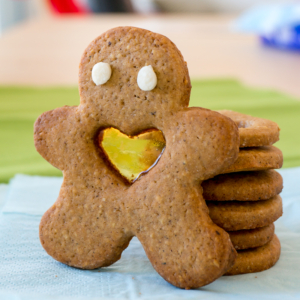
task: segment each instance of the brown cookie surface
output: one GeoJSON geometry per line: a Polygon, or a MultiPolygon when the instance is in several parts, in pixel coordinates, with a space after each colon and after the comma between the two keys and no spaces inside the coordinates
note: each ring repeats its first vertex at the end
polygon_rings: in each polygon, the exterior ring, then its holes
{"type": "Polygon", "coordinates": [[[203,192],[203,196],[205,200],[209,200],[226,201],[230,200],[247,201],[266,200],[275,196],[281,192],[283,187],[283,183],[282,176],[274,170],[266,170],[262,171],[254,171],[223,174],[217,176],[213,178],[202,182],[203,192]]]}
{"type": "Polygon", "coordinates": [[[236,250],[240,250],[258,247],[263,245],[267,243],[272,239],[274,234],[275,228],[274,224],[273,223],[269,225],[264,227],[263,227],[247,230],[230,231],[228,232],[233,245],[234,246],[236,250]]]}
{"type": "Polygon", "coordinates": [[[268,146],[264,147],[242,148],[241,147],[238,158],[228,169],[221,173],[229,173],[247,171],[255,171],[271,169],[278,169],[282,167],[283,161],[283,156],[281,150],[273,146],[268,146]]]}
{"type": "Polygon", "coordinates": [[[252,249],[242,250],[238,251],[238,255],[235,263],[233,267],[228,271],[227,271],[225,275],[234,275],[250,273],[259,272],[266,270],[274,266],[279,259],[281,250],[281,246],[278,238],[275,234],[270,242],[263,246],[252,249]]]}
{"type": "Polygon", "coordinates": [[[274,122],[266,119],[254,117],[244,114],[233,111],[227,110],[220,110],[218,112],[232,119],[237,125],[239,129],[240,141],[240,148],[247,147],[256,147],[267,146],[272,145],[279,140],[279,135],[280,129],[278,125],[274,122]]]}
{"type": "Polygon", "coordinates": [[[209,209],[210,216],[214,223],[215,223],[222,228],[228,231],[232,231],[248,229],[252,229],[266,226],[272,223],[278,219],[282,214],[282,198],[278,195],[270,199],[259,201],[246,201],[242,202],[238,201],[228,201],[224,202],[218,201],[207,201],[207,205],[209,209]]]}
{"type": "Polygon", "coordinates": [[[64,179],[57,201],[44,215],[40,224],[40,240],[45,250],[58,261],[78,268],[92,269],[111,265],[119,259],[133,236],[138,236],[152,265],[165,280],[181,288],[196,288],[211,282],[226,272],[234,262],[235,252],[227,233],[212,222],[202,196],[201,181],[212,177],[229,167],[237,157],[239,141],[238,130],[234,122],[221,114],[200,108],[187,108],[191,87],[186,64],[176,46],[166,37],[142,29],[130,27],[121,27],[110,30],[93,41],[84,52],[80,65],[79,78],[80,103],[79,107],[64,107],[42,114],[35,124],[35,145],[40,154],[52,164],[63,171],[64,179]],[[108,167],[96,141],[100,130],[113,126],[128,135],[134,135],[146,129],[155,128],[163,132],[166,142],[166,147],[157,165],[131,185],[126,184],[121,177],[108,167]],[[142,91],[137,84],[138,71],[146,65],[151,65],[157,77],[157,86],[151,91],[142,91]],[[112,69],[112,76],[105,84],[95,85],[91,77],[93,66],[99,62],[108,63],[112,69]]]}

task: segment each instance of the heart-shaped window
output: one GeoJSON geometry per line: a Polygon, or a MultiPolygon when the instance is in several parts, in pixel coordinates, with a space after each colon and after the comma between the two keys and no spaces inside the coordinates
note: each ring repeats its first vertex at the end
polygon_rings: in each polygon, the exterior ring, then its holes
{"type": "Polygon", "coordinates": [[[127,182],[132,183],[140,177],[141,175],[146,173],[155,166],[161,156],[166,145],[165,139],[162,132],[156,129],[150,129],[135,136],[128,136],[125,134],[114,128],[107,128],[99,132],[98,139],[98,143],[107,160],[112,167],[119,172],[119,173],[127,182]]]}

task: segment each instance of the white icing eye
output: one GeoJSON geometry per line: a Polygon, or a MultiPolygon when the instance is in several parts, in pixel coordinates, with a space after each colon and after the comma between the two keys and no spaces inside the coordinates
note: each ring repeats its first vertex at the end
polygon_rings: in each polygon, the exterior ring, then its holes
{"type": "Polygon", "coordinates": [[[109,64],[107,63],[99,62],[93,66],[92,73],[92,78],[93,82],[97,85],[100,85],[105,83],[110,79],[111,75],[111,68],[109,64]]]}
{"type": "Polygon", "coordinates": [[[140,89],[144,91],[149,91],[154,89],[157,84],[157,77],[151,65],[141,68],[140,70],[137,77],[137,83],[140,89]]]}

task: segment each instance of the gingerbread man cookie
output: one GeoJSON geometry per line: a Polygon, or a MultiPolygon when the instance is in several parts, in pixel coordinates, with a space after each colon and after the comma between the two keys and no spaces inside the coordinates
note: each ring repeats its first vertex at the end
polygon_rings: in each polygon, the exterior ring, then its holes
{"type": "Polygon", "coordinates": [[[92,269],[111,265],[118,260],[133,236],[137,236],[153,266],[164,279],[179,288],[197,288],[209,283],[223,274],[232,266],[235,256],[235,251],[226,232],[214,224],[209,217],[208,210],[202,195],[201,181],[212,177],[229,167],[237,159],[239,144],[238,129],[234,122],[219,113],[200,108],[188,108],[191,85],[187,68],[180,52],[170,40],[163,36],[139,28],[121,27],[110,30],[94,40],[86,49],[80,62],[79,79],[80,105],[73,107],[66,106],[42,114],[35,123],[35,144],[39,153],[53,165],[63,171],[64,180],[57,201],[44,215],[40,224],[40,240],[46,251],[55,259],[70,266],[86,269],[92,269]],[[166,147],[155,167],[130,185],[108,166],[97,144],[99,132],[110,126],[132,136],[152,127],[162,131],[166,141],[166,147]]]}

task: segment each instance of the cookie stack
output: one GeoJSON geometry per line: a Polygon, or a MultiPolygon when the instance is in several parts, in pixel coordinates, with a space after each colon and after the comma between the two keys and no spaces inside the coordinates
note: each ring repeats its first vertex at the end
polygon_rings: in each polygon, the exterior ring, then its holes
{"type": "Polygon", "coordinates": [[[272,145],[279,140],[279,128],[277,124],[271,121],[242,114],[236,112],[223,110],[219,112],[234,120],[239,127],[240,139],[240,152],[237,161],[227,169],[224,173],[202,183],[204,198],[207,202],[211,219],[219,226],[228,232],[232,242],[238,254],[235,264],[225,275],[233,275],[263,271],[273,266],[280,257],[280,243],[274,232],[274,223],[282,214],[282,200],[279,194],[284,186],[281,175],[273,169],[281,168],[283,161],[282,151],[272,145]]]}

